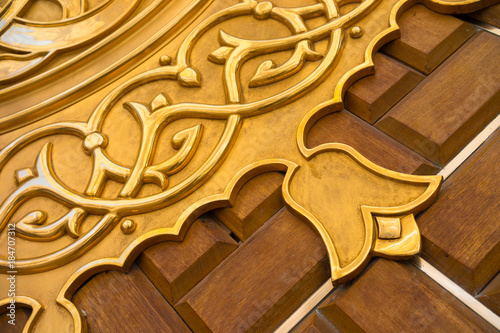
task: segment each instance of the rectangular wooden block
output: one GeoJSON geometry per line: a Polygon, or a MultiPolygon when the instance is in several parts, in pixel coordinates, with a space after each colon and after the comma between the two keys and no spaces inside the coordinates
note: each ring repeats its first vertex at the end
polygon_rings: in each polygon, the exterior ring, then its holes
{"type": "Polygon", "coordinates": [[[445,182],[436,202],[418,218],[417,222],[423,237],[423,250],[422,257],[427,260],[468,291],[474,294],[479,292],[497,273],[500,269],[500,186],[500,131],[498,131],[456,171],[445,182]]]}
{"type": "Polygon", "coordinates": [[[84,311],[90,331],[95,333],[114,332],[191,332],[186,325],[175,311],[155,288],[138,266],[133,265],[127,274],[116,271],[108,271],[96,275],[77,291],[73,298],[73,302],[77,308],[84,311]]]}
{"type": "Polygon", "coordinates": [[[280,209],[285,205],[281,193],[281,187],[284,176],[278,172],[269,172],[257,176],[247,182],[242,188],[238,194],[233,207],[213,210],[213,214],[225,224],[239,239],[244,241],[254,233],[261,225],[275,214],[280,209]]]}
{"type": "Polygon", "coordinates": [[[498,275],[491,281],[487,285],[476,298],[491,310],[499,316],[500,316],[500,274],[496,274],[498,275]]]}
{"type": "Polygon", "coordinates": [[[475,31],[473,27],[469,24],[451,16],[443,15],[434,12],[421,5],[417,5],[404,12],[398,20],[401,32],[401,38],[393,41],[382,48],[384,52],[406,63],[424,73],[429,74],[439,65],[462,45],[465,41],[473,35],[475,31]]]}
{"type": "Polygon", "coordinates": [[[439,169],[430,162],[375,128],[348,112],[344,110],[327,115],[316,122],[312,127],[307,136],[307,146],[314,147],[324,143],[333,142],[344,143],[354,148],[371,161],[386,168],[396,171],[411,174],[433,174],[437,173],[439,169]]]}
{"type": "Polygon", "coordinates": [[[435,163],[445,164],[453,157],[481,130],[500,112],[500,67],[497,62],[500,57],[500,37],[485,32],[477,34],[470,40],[438,69],[424,80],[378,122],[376,126],[403,144],[435,163]]]}
{"type": "Polygon", "coordinates": [[[153,246],[144,251],[138,258],[138,264],[162,294],[170,303],[174,304],[238,247],[237,243],[226,233],[208,216],[204,215],[195,221],[187,232],[185,239],[181,242],[164,242],[153,246]]]}
{"type": "Polygon", "coordinates": [[[278,326],[305,300],[330,277],[330,273],[326,250],[320,237],[307,225],[284,208],[265,224],[192,290],[176,304],[176,309],[189,326],[196,332],[271,332],[278,326]]]}
{"type": "Polygon", "coordinates": [[[304,319],[304,320],[291,330],[291,332],[296,333],[338,333],[334,326],[320,314],[315,312],[310,315],[304,319]]]}
{"type": "Polygon", "coordinates": [[[380,259],[361,276],[345,290],[339,289],[334,291],[330,300],[315,311],[333,324],[339,332],[497,332],[494,328],[410,263],[380,259]]]}
{"type": "Polygon", "coordinates": [[[496,4],[483,9],[472,13],[467,15],[477,20],[486,23],[498,28],[500,28],[500,4],[496,4]]]}
{"type": "Polygon", "coordinates": [[[370,123],[373,124],[419,83],[424,79],[423,75],[415,71],[395,60],[386,56],[381,53],[376,53],[374,57],[375,74],[361,79],[355,82],[347,91],[345,97],[345,108],[370,123]]]}

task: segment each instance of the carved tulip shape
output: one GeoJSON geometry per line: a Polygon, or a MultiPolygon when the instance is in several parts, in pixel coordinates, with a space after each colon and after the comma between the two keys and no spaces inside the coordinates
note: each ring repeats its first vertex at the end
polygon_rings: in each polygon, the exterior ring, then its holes
{"type": "Polygon", "coordinates": [[[350,147],[340,144],[331,144],[324,148],[315,150],[308,158],[308,163],[301,166],[288,175],[283,187],[285,200],[291,209],[311,223],[321,236],[328,250],[332,273],[332,280],[337,283],[343,282],[349,279],[366,265],[370,257],[375,255],[399,259],[407,258],[419,252],[420,248],[420,235],[413,214],[427,207],[435,199],[442,180],[442,176],[416,176],[401,174],[380,167],[370,162],[350,147]]]}

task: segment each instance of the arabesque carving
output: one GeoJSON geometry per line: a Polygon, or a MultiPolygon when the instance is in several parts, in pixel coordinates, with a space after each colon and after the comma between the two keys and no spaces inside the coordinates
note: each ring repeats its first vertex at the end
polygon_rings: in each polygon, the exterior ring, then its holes
{"type": "MultiPolygon", "coordinates": [[[[27,331],[85,332],[84,320],[70,300],[72,293],[91,275],[106,269],[127,269],[137,254],[152,244],[164,240],[181,240],[189,225],[199,214],[214,208],[232,205],[239,188],[254,175],[271,170],[284,172],[283,195],[288,208],[318,231],[328,250],[333,282],[339,283],[352,278],[375,255],[393,258],[408,258],[420,251],[420,235],[413,215],[431,204],[441,184],[441,177],[405,175],[377,166],[346,145],[335,143],[309,148],[305,142],[308,129],[323,115],[341,109],[343,93],[349,84],[372,70],[372,54],[381,44],[397,36],[397,14],[417,1],[374,0],[352,1],[319,0],[303,5],[280,5],[265,1],[246,0],[205,15],[195,27],[187,29],[172,57],[159,56],[161,64],[119,80],[97,104],[86,121],[66,120],[62,110],[60,121],[43,120],[26,130],[14,133],[15,138],[0,151],[0,170],[16,181],[15,188],[4,196],[0,209],[0,232],[15,230],[19,246],[49,246],[35,256],[16,257],[14,265],[7,255],[0,256],[0,273],[16,274],[23,287],[18,290],[19,302],[34,308],[27,331]],[[67,184],[57,170],[54,148],[61,136],[76,137],[92,166],[85,189],[80,191],[67,184]],[[113,112],[132,116],[140,131],[137,154],[132,164],[123,163],[107,150],[113,134],[107,132],[105,124],[113,112]],[[248,17],[257,22],[274,21],[288,28],[288,35],[275,38],[251,39],[220,27],[224,22],[248,17]],[[178,102],[167,90],[155,91],[152,99],[133,100],[128,97],[151,83],[165,82],[165,88],[174,85],[189,100],[178,102]],[[225,102],[201,102],[192,95],[212,80],[222,80],[225,102]],[[242,149],[267,126],[277,127],[277,135],[262,143],[254,143],[251,152],[242,149]],[[28,204],[39,197],[65,207],[66,213],[57,215],[54,209],[28,204]],[[170,155],[158,160],[159,141],[164,132],[168,134],[170,155]],[[199,42],[209,48],[200,68],[195,65],[201,61],[192,57],[199,42]],[[51,289],[35,293],[37,275],[50,280],[51,289]],[[203,71],[209,64],[220,70],[220,78],[206,77],[203,71]],[[33,161],[18,159],[25,149],[38,151],[33,161]],[[313,88],[316,95],[312,110],[302,108],[313,88]],[[178,127],[171,133],[166,131],[177,121],[194,120],[195,124],[178,127]],[[251,76],[241,74],[252,60],[254,68],[251,76]],[[120,189],[112,196],[105,190],[112,185],[120,189]],[[215,140],[214,134],[215,122],[223,123],[215,140]],[[202,40],[216,30],[218,40],[202,40]],[[162,219],[142,217],[162,211],[162,219]],[[203,143],[210,138],[214,143],[212,148],[203,143]],[[153,192],[144,191],[150,185],[156,186],[153,192]]],[[[431,7],[453,11],[464,11],[485,6],[486,2],[469,0],[457,2],[423,2],[431,7]]],[[[42,58],[69,45],[55,41],[50,50],[32,47],[29,52],[40,52],[42,58]]],[[[4,8],[4,17],[12,17],[25,3],[14,0],[4,8]]],[[[135,0],[119,3],[128,9],[118,12],[123,16],[135,7],[135,0]]],[[[1,31],[2,36],[16,34],[12,25],[1,31]]],[[[113,0],[96,9],[96,13],[115,4],[113,0]]],[[[54,25],[55,32],[65,35],[64,26],[54,25]]],[[[43,32],[34,33],[42,41],[43,32]]],[[[64,4],[67,13],[75,12],[64,4]]],[[[89,35],[75,41],[82,43],[89,35]]],[[[7,79],[17,77],[9,72],[7,79]]],[[[164,50],[175,51],[167,45],[164,50]]]]}

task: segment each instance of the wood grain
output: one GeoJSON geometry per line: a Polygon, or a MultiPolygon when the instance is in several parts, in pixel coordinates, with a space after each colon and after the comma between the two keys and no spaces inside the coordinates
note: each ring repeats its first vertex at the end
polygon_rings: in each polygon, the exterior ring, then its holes
{"type": "Polygon", "coordinates": [[[380,120],[376,123],[377,127],[407,146],[433,162],[444,165],[455,155],[493,119],[500,111],[500,68],[497,63],[500,56],[500,37],[485,32],[477,34],[452,56],[437,70],[421,83],[380,120]]]}
{"type": "Polygon", "coordinates": [[[391,108],[403,97],[425,78],[423,75],[415,71],[395,60],[377,52],[374,57],[375,74],[361,79],[355,82],[347,91],[345,97],[345,108],[365,120],[372,124],[375,122],[391,108]]]}
{"type": "Polygon", "coordinates": [[[393,41],[384,46],[382,51],[406,63],[424,73],[429,74],[439,65],[462,45],[465,41],[473,35],[475,30],[471,25],[451,16],[443,15],[434,12],[421,5],[417,5],[404,12],[398,20],[401,31],[401,38],[393,41]]]}
{"type": "Polygon", "coordinates": [[[500,274],[496,274],[498,275],[491,281],[487,285],[476,298],[485,305],[491,310],[499,316],[500,316],[500,274]]]}
{"type": "Polygon", "coordinates": [[[17,307],[16,309],[15,326],[8,323],[11,318],[7,317],[7,313],[1,314],[0,317],[0,332],[5,333],[22,333],[25,325],[26,325],[32,312],[31,309],[17,307]]]}
{"type": "Polygon", "coordinates": [[[116,271],[103,272],[95,276],[79,289],[73,298],[74,305],[85,313],[90,332],[94,333],[115,332],[191,332],[175,311],[155,288],[138,266],[133,265],[127,274],[116,271]]]}
{"type": "Polygon", "coordinates": [[[164,242],[150,247],[139,256],[138,263],[141,268],[162,294],[173,305],[210,272],[215,267],[220,263],[233,251],[238,247],[237,243],[208,216],[204,215],[194,222],[188,231],[185,238],[182,242],[164,242]]]}
{"type": "Polygon", "coordinates": [[[330,273],[326,250],[321,239],[310,227],[283,208],[192,290],[176,305],[177,311],[195,332],[271,332],[282,322],[306,299],[330,277],[330,273]]]}
{"type": "Polygon", "coordinates": [[[484,22],[493,26],[500,28],[500,4],[495,4],[497,5],[490,6],[486,8],[472,13],[467,15],[479,21],[484,22]]]}
{"type": "Polygon", "coordinates": [[[270,218],[280,209],[285,205],[281,193],[281,188],[284,176],[280,173],[276,172],[269,172],[257,176],[246,183],[238,193],[235,203],[232,208],[225,208],[214,210],[213,214],[219,219],[241,240],[246,240],[266,221],[270,218]]]}
{"type": "Polygon", "coordinates": [[[498,166],[500,162],[500,130],[496,133],[456,171],[445,182],[437,201],[417,219],[417,223],[423,236],[423,250],[422,257],[440,270],[472,294],[478,293],[497,273],[500,269],[500,199],[500,170],[498,166]]]}
{"type": "Polygon", "coordinates": [[[296,333],[338,333],[334,326],[320,314],[315,312],[308,316],[304,320],[291,330],[291,332],[296,333]]]}
{"type": "Polygon", "coordinates": [[[496,330],[481,318],[411,264],[407,262],[399,262],[380,259],[351,285],[347,288],[339,288],[335,290],[329,300],[316,311],[329,321],[341,332],[495,332],[496,330]]]}
{"type": "Polygon", "coordinates": [[[430,162],[375,128],[348,112],[344,110],[326,116],[322,118],[314,124],[307,136],[307,146],[314,147],[324,143],[333,142],[344,143],[354,148],[367,158],[377,164],[384,167],[395,171],[412,174],[433,174],[437,173],[439,169],[430,162]]]}

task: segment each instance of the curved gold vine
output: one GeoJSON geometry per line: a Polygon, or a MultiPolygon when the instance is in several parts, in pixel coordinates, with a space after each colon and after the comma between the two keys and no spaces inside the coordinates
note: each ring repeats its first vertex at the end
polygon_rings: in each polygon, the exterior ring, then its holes
{"type": "MultiPolygon", "coordinates": [[[[43,195],[74,209],[68,215],[46,226],[34,227],[44,223],[46,218],[41,211],[34,211],[18,222],[20,235],[31,240],[51,240],[62,235],[66,231],[78,239],[74,243],[61,251],[38,258],[20,260],[17,266],[20,273],[29,273],[51,268],[74,259],[86,248],[82,243],[93,244],[104,236],[104,228],[111,228],[120,216],[147,212],[167,206],[189,194],[214,172],[234,141],[242,118],[256,115],[292,101],[309,88],[318,83],[320,78],[331,71],[340,52],[344,27],[367,13],[378,1],[366,0],[349,14],[338,17],[338,10],[334,2],[325,0],[315,6],[294,10],[278,8],[262,8],[262,3],[249,1],[230,7],[211,17],[195,29],[179,48],[175,64],[152,70],[132,78],[115,89],[99,104],[87,123],[67,123],[48,125],[27,133],[0,152],[1,165],[28,143],[52,134],[67,133],[83,137],[83,150],[93,158],[95,168],[84,195],[77,193],[65,186],[56,175],[51,164],[51,144],[44,146],[33,169],[27,168],[25,172],[33,173],[32,177],[23,181],[19,188],[10,195],[0,207],[0,231],[18,208],[35,195],[43,195]],[[149,106],[138,103],[129,102],[124,105],[134,116],[142,128],[141,145],[134,167],[130,169],[119,165],[111,160],[104,150],[108,139],[101,132],[102,124],[108,112],[120,98],[140,84],[156,80],[177,80],[180,85],[188,87],[199,85],[198,73],[189,66],[189,55],[193,46],[203,33],[220,22],[232,17],[251,14],[262,20],[268,10],[270,17],[285,22],[293,36],[265,41],[244,40],[222,33],[221,41],[228,45],[224,67],[226,89],[229,105],[213,105],[188,103],[170,104],[168,96],[158,95],[149,106]],[[236,76],[242,63],[260,54],[296,48],[296,54],[280,69],[263,74],[273,80],[287,77],[297,70],[305,59],[322,58],[311,50],[311,41],[316,41],[331,37],[330,46],[321,63],[305,80],[277,95],[263,100],[247,104],[243,104],[236,76]],[[161,130],[169,123],[179,118],[205,118],[226,120],[226,128],[212,154],[193,175],[169,189],[167,176],[177,172],[187,164],[195,152],[200,139],[200,127],[180,132],[173,139],[174,148],[180,149],[178,153],[170,159],[158,165],[151,165],[153,150],[161,130]],[[100,223],[84,237],[79,238],[75,226],[80,224],[87,214],[105,215],[100,223]],[[99,197],[108,179],[124,182],[118,199],[105,199],[99,197]],[[162,188],[163,192],[144,198],[135,198],[144,182],[153,182],[162,188]],[[327,24],[309,31],[301,20],[324,14],[331,19],[327,24]],[[74,208],[84,210],[76,215],[74,208]]],[[[0,270],[5,271],[8,263],[0,258],[0,270]]]]}
{"type": "MultiPolygon", "coordinates": [[[[397,36],[396,17],[402,10],[417,2],[403,0],[390,10],[389,26],[371,41],[365,51],[364,62],[349,70],[336,82],[333,99],[314,108],[300,122],[296,139],[298,153],[288,159],[268,158],[260,159],[235,172],[226,184],[211,195],[206,191],[184,206],[185,210],[177,215],[172,214],[173,227],[144,231],[125,241],[115,254],[102,257],[86,252],[101,241],[114,241],[128,236],[118,233],[105,238],[115,227],[122,217],[149,212],[166,207],[183,199],[205,184],[217,170],[231,150],[244,120],[281,107],[299,98],[322,82],[334,69],[345,50],[345,30],[377,7],[382,1],[365,0],[347,15],[340,16],[336,1],[322,0],[311,6],[295,8],[280,8],[266,2],[246,1],[225,9],[209,17],[193,30],[181,44],[172,63],[137,75],[112,90],[94,110],[87,122],[64,122],[42,126],[23,135],[0,151],[0,170],[19,152],[34,141],[56,134],[69,134],[82,140],[82,148],[93,162],[93,171],[84,193],[78,193],[64,184],[53,170],[50,142],[43,146],[34,165],[16,171],[17,189],[0,205],[0,232],[19,207],[35,196],[45,196],[70,208],[68,212],[51,223],[43,210],[34,210],[16,222],[18,235],[28,241],[51,241],[66,233],[73,237],[71,244],[59,250],[36,257],[17,260],[16,269],[19,274],[43,273],[53,277],[63,272],[64,278],[38,302],[33,299],[26,301],[35,310],[25,330],[36,328],[33,324],[43,309],[61,316],[60,305],[70,313],[75,333],[85,332],[85,320],[71,301],[71,297],[79,286],[93,274],[110,269],[127,269],[139,252],[157,242],[165,240],[181,240],[192,221],[201,214],[214,208],[231,206],[241,186],[249,179],[263,171],[284,171],[283,195],[288,208],[318,231],[328,250],[333,282],[339,283],[351,278],[364,267],[371,256],[407,258],[420,250],[420,234],[412,216],[433,202],[442,181],[440,177],[403,175],[377,166],[348,146],[333,143],[311,148],[305,146],[305,135],[314,122],[322,116],[341,107],[343,93],[352,81],[369,72],[373,66],[372,56],[379,45],[397,36]],[[158,80],[171,80],[188,89],[201,85],[201,76],[191,64],[191,50],[203,34],[223,21],[242,15],[251,15],[258,20],[275,19],[289,28],[291,36],[269,40],[246,40],[220,30],[219,46],[209,56],[208,60],[224,66],[222,70],[227,104],[217,105],[190,103],[172,104],[168,95],[159,94],[148,104],[127,101],[124,106],[135,118],[141,127],[140,151],[133,165],[125,166],[114,161],[106,151],[107,137],[102,131],[104,122],[110,110],[131,91],[143,84],[158,80]],[[329,165],[320,158],[346,158],[371,176],[413,189],[413,197],[407,196],[402,204],[359,204],[359,217],[363,226],[363,242],[358,256],[347,262],[343,261],[342,252],[335,243],[335,229],[331,220],[322,218],[321,212],[332,208],[328,205],[319,210],[311,209],[305,194],[296,192],[297,184],[304,186],[303,175],[329,165]],[[152,163],[156,142],[162,130],[175,120],[186,118],[215,119],[226,122],[216,146],[197,170],[176,184],[171,183],[169,177],[183,169],[196,154],[204,131],[201,124],[183,129],[174,134],[170,143],[175,151],[172,156],[158,164],[152,163]],[[239,70],[244,62],[254,57],[285,50],[293,54],[280,67],[266,59],[258,67],[250,82],[251,88],[285,79],[300,71],[306,62],[318,61],[318,65],[299,83],[265,99],[247,103],[241,89],[239,70]],[[124,184],[120,194],[116,199],[100,198],[108,179],[124,184]],[[137,197],[138,190],[148,182],[161,187],[161,192],[147,197],[137,197]],[[80,235],[79,228],[89,214],[99,215],[100,219],[87,233],[80,235]],[[304,21],[322,15],[328,22],[310,31],[304,21]],[[384,235],[384,223],[395,223],[399,228],[399,235],[384,235]],[[314,43],[324,39],[329,41],[327,51],[320,53],[314,50],[314,43]],[[56,269],[68,264],[69,269],[56,269]]],[[[9,267],[6,258],[0,258],[0,272],[6,273],[9,267]]],[[[336,183],[327,172],[321,175],[325,182],[336,183]]],[[[315,184],[308,191],[317,192],[321,189],[315,184]]]]}

